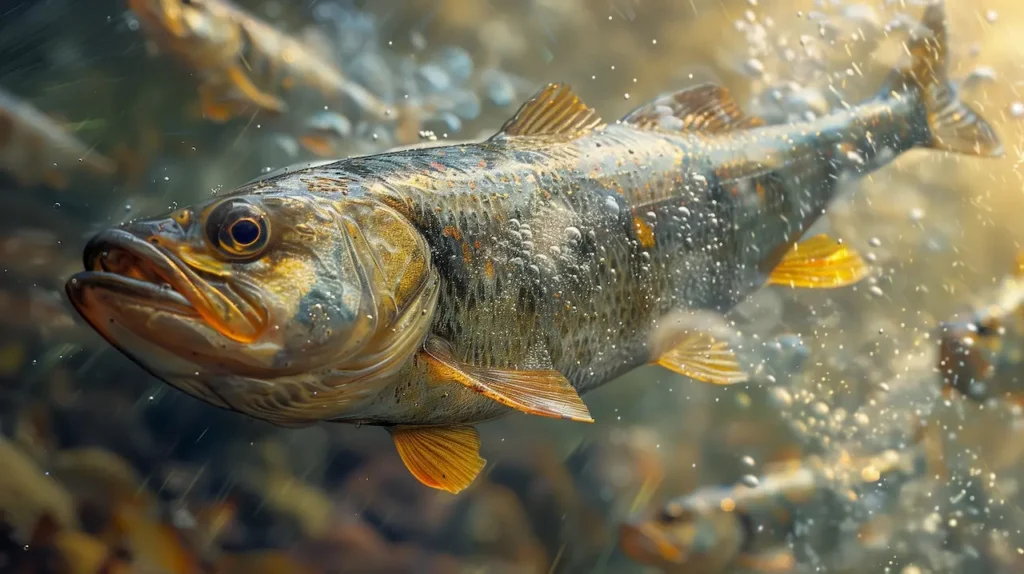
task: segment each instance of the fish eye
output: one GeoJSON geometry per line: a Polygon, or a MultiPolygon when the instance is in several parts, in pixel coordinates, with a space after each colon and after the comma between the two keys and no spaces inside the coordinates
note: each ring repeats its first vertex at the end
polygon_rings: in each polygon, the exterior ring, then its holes
{"type": "Polygon", "coordinates": [[[208,215],[206,227],[208,240],[229,258],[249,258],[258,255],[266,245],[269,238],[269,222],[267,216],[256,206],[243,200],[229,200],[214,207],[208,215]]]}
{"type": "Polygon", "coordinates": [[[258,223],[248,218],[235,221],[230,227],[229,232],[232,239],[236,245],[247,247],[258,241],[261,231],[258,223]]]}
{"type": "Polygon", "coordinates": [[[993,336],[1002,334],[1002,329],[997,320],[993,319],[987,319],[976,322],[975,326],[975,331],[978,336],[985,337],[993,336]]]}

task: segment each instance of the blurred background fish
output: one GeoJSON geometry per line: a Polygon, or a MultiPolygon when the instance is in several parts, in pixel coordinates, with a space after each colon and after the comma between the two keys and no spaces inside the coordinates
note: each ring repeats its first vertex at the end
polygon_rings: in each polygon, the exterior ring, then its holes
{"type": "Polygon", "coordinates": [[[76,138],[72,127],[61,124],[0,87],[0,168],[16,179],[19,185],[26,186],[43,183],[61,189],[68,187],[70,174],[81,171],[105,178],[112,178],[116,172],[116,164],[76,138]]]}

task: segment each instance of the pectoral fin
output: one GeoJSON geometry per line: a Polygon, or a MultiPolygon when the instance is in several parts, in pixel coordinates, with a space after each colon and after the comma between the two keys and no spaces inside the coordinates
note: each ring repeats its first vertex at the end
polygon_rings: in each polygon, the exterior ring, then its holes
{"type": "Polygon", "coordinates": [[[438,427],[419,427],[397,426],[389,429],[399,455],[410,472],[422,483],[432,488],[458,493],[470,485],[483,468],[486,462],[479,454],[480,444],[479,436],[475,428],[468,426],[438,427]]]}
{"type": "Polygon", "coordinates": [[[656,364],[680,374],[702,382],[724,385],[745,382],[748,378],[727,342],[715,339],[712,335],[699,331],[690,331],[681,335],[673,346],[657,358],[656,364]]]}
{"type": "Polygon", "coordinates": [[[287,105],[281,100],[262,91],[253,84],[250,79],[239,66],[232,66],[228,71],[228,77],[235,88],[239,90],[243,95],[255,105],[268,111],[279,113],[287,112],[287,105]]]}
{"type": "Polygon", "coordinates": [[[794,245],[769,275],[768,283],[798,288],[822,289],[844,287],[858,282],[867,275],[869,268],[856,251],[824,234],[820,234],[794,245]]]}
{"type": "Polygon", "coordinates": [[[335,157],[339,155],[335,150],[335,147],[328,137],[316,134],[303,135],[299,139],[299,143],[308,151],[319,157],[335,157]]]}
{"type": "Polygon", "coordinates": [[[233,107],[230,103],[222,100],[215,88],[209,85],[204,84],[199,87],[200,106],[203,116],[207,119],[216,123],[223,123],[228,121],[235,115],[233,107]]]}
{"type": "Polygon", "coordinates": [[[741,555],[737,561],[738,565],[744,568],[766,573],[773,572],[791,572],[795,566],[796,560],[791,550],[783,548],[778,549],[768,550],[755,553],[749,553],[741,555]]]}
{"type": "Polygon", "coordinates": [[[509,370],[473,366],[456,361],[453,357],[449,345],[440,338],[431,336],[426,341],[421,356],[428,368],[428,376],[431,381],[455,381],[493,400],[511,408],[530,414],[554,418],[561,418],[581,422],[593,422],[586,405],[569,381],[559,372],[553,369],[539,370],[509,370]]]}

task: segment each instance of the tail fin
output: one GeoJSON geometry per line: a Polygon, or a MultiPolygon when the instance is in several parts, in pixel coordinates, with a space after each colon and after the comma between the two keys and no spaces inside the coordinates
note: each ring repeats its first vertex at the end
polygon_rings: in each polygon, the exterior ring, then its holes
{"type": "Polygon", "coordinates": [[[956,89],[949,80],[947,73],[948,53],[946,17],[943,0],[939,0],[934,4],[928,6],[921,21],[923,29],[906,45],[912,57],[911,67],[900,74],[919,88],[927,116],[927,120],[932,140],[929,144],[931,148],[965,154],[992,157],[1001,157],[1004,151],[997,135],[990,125],[969,105],[959,100],[956,89]]]}

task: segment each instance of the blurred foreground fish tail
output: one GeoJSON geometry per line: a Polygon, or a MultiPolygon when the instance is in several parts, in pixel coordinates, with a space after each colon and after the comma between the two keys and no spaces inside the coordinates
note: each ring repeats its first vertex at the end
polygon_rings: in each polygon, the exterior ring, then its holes
{"type": "Polygon", "coordinates": [[[896,82],[919,89],[931,137],[929,147],[963,154],[992,157],[1000,157],[1005,153],[996,133],[986,120],[968,104],[958,99],[957,89],[948,78],[948,34],[944,2],[940,1],[927,7],[921,22],[922,28],[906,46],[912,58],[910,68],[897,71],[896,82]]]}

